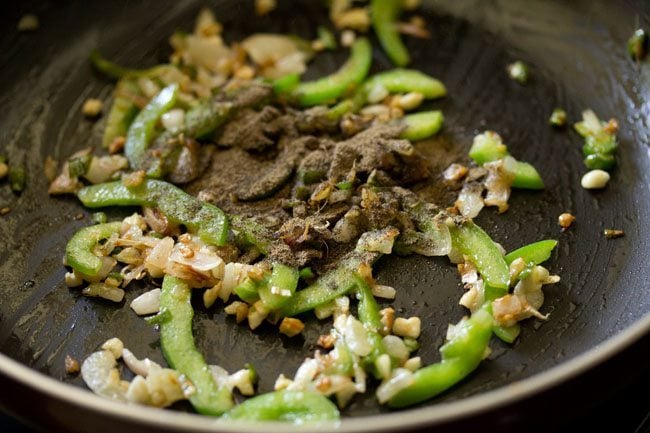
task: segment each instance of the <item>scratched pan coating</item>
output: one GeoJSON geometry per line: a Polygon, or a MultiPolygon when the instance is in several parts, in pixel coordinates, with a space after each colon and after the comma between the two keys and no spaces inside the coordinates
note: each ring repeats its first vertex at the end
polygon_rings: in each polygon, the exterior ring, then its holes
{"type": "MultiPolygon", "coordinates": [[[[648,65],[637,65],[626,56],[625,41],[638,24],[647,23],[648,5],[641,2],[578,1],[426,1],[424,12],[433,35],[430,40],[406,39],[416,68],[440,78],[448,87],[449,97],[429,105],[444,110],[446,121],[442,135],[424,146],[427,154],[444,161],[443,151],[465,154],[475,133],[489,128],[501,133],[512,154],[539,167],[547,186],[543,192],[514,191],[505,215],[487,208],[476,221],[508,250],[545,237],[561,241],[547,267],[562,277],[561,283],[545,287],[546,301],[542,311],[550,313],[550,321],[529,320],[523,324],[522,335],[511,348],[494,339],[490,356],[471,377],[449,392],[410,411],[392,412],[377,406],[373,393],[358,397],[343,413],[342,431],[380,430],[394,427],[455,426],[464,418],[488,414],[512,403],[505,392],[538,381],[541,387],[575,376],[593,360],[601,360],[631,344],[650,328],[650,294],[646,261],[650,236],[650,188],[648,65]],[[618,165],[608,188],[600,192],[587,192],[578,186],[583,172],[580,137],[571,130],[554,130],[546,122],[554,107],[565,107],[572,122],[589,106],[603,118],[616,117],[621,125],[618,165]],[[518,58],[531,65],[532,80],[524,87],[508,78],[505,66],[518,58]],[[556,216],[567,210],[575,214],[578,222],[567,233],[559,233],[556,216]],[[609,241],[601,234],[605,228],[625,229],[625,237],[609,241]],[[491,402],[480,400],[483,395],[494,395],[491,402]]],[[[3,32],[0,42],[0,153],[26,161],[29,181],[26,191],[16,198],[5,184],[0,187],[0,204],[13,210],[0,219],[0,348],[0,383],[3,389],[0,405],[34,424],[65,432],[91,427],[97,431],[127,431],[231,429],[200,417],[121,408],[80,393],[81,379],[66,376],[63,361],[67,353],[81,360],[111,336],[119,336],[136,355],[162,362],[157,332],[128,308],[129,301],[151,287],[141,284],[130,288],[121,306],[84,297],[63,283],[62,253],[67,240],[78,228],[90,224],[89,214],[73,198],[48,198],[42,168],[46,155],[61,160],[78,148],[99,144],[103,123],[83,119],[79,108],[87,97],[109,98],[113,84],[91,72],[86,56],[95,47],[119,63],[142,67],[164,61],[169,53],[167,38],[176,28],[190,29],[200,6],[212,5],[229,41],[260,31],[295,33],[309,38],[327,15],[320,2],[280,1],[280,8],[267,17],[253,19],[251,2],[229,1],[145,2],[120,0],[84,2],[5,2],[0,7],[3,32]],[[41,17],[41,27],[34,33],[16,33],[15,22],[28,11],[41,17]],[[65,387],[42,378],[41,374],[65,382],[65,387]],[[20,370],[9,358],[34,370],[20,370]],[[32,405],[36,394],[47,404],[32,405]]],[[[252,361],[261,375],[260,390],[269,391],[278,374],[292,375],[303,359],[313,352],[315,339],[330,323],[309,322],[304,338],[288,339],[268,327],[252,332],[225,316],[220,306],[207,311],[197,304],[196,341],[209,362],[233,371],[252,361]]],[[[375,271],[380,282],[399,288],[394,305],[401,315],[419,315],[423,320],[420,355],[426,363],[436,361],[448,323],[455,323],[466,311],[456,303],[462,292],[454,267],[444,258],[387,258],[380,260],[375,271]]],[[[312,77],[331,72],[347,57],[345,51],[320,55],[308,73],[312,77]]],[[[383,53],[375,48],[375,70],[391,66],[383,53]]],[[[108,210],[109,218],[122,218],[131,210],[108,210]]]]}

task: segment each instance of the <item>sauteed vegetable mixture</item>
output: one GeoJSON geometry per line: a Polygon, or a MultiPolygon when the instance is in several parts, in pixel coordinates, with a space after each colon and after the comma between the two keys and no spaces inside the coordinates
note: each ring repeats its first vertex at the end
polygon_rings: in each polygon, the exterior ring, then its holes
{"type": "MultiPolygon", "coordinates": [[[[400,22],[404,14],[402,0],[373,1],[360,6],[334,0],[329,13],[336,33],[324,25],[313,42],[291,35],[257,33],[228,46],[222,38],[222,27],[210,10],[200,11],[193,33],[176,32],[170,39],[173,50],[169,63],[139,70],[117,66],[95,51],[90,58],[95,69],[118,82],[105,118],[103,150],[83,149],[70,157],[50,186],[50,194],[75,194],[88,209],[135,205],[141,210],[120,221],[107,222],[105,214],[96,213],[97,224],[80,229],[68,242],[65,258],[67,286],[81,288],[83,294],[120,303],[133,280],[146,280],[156,287],[132,301],[131,308],[159,330],[161,345],[168,367],[135,356],[115,337],[82,362],[81,374],[88,387],[99,395],[120,401],[163,407],[188,399],[198,413],[230,419],[277,420],[299,423],[338,419],[340,410],[372,384],[379,403],[398,408],[426,401],[466,378],[488,354],[492,335],[511,344],[519,335],[519,322],[533,316],[544,320],[542,286],[560,281],[543,266],[558,242],[546,239],[508,253],[472,220],[487,206],[505,213],[512,189],[544,189],[544,183],[538,171],[520,155],[512,155],[498,133],[487,130],[475,136],[468,159],[454,163],[441,173],[435,172],[414,143],[433,137],[443,128],[443,112],[418,110],[424,102],[447,96],[443,82],[408,67],[410,57],[401,36],[428,37],[425,22],[415,14],[409,22],[400,22]],[[206,308],[221,309],[253,330],[262,325],[290,337],[299,335],[309,314],[331,323],[331,330],[314,341],[320,348],[290,377],[278,376],[274,389],[258,393],[255,386],[258,372],[252,364],[243,365],[232,373],[205,360],[192,334],[192,298],[201,297],[206,308]],[[373,266],[383,254],[445,256],[457,267],[465,290],[460,299],[468,315],[449,327],[439,362],[424,366],[417,354],[421,329],[432,325],[378,304],[402,295],[400,288],[381,285],[373,277],[373,266]],[[348,59],[332,74],[307,82],[302,77],[311,59],[330,49],[349,50],[348,59]],[[370,75],[374,52],[368,34],[374,31],[384,53],[398,68],[370,75]],[[435,183],[455,199],[434,203],[418,186],[435,183]],[[131,381],[120,378],[119,360],[136,375],[131,381]]],[[[589,111],[577,128],[585,138],[585,165],[605,170],[614,164],[615,125],[602,123],[589,111]]],[[[274,2],[259,2],[258,10],[268,14],[274,2]]],[[[96,115],[103,107],[94,102],[88,105],[88,114],[96,115]]],[[[559,126],[562,112],[558,110],[551,121],[559,126]]]]}

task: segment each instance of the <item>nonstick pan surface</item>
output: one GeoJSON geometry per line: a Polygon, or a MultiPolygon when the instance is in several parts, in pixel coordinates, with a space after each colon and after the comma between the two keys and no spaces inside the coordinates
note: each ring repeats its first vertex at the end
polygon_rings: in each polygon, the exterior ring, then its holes
{"type": "MultiPolygon", "coordinates": [[[[626,54],[625,43],[635,28],[648,22],[648,4],[643,2],[508,0],[425,1],[424,10],[433,37],[429,40],[407,39],[415,67],[441,79],[448,87],[450,97],[431,105],[444,111],[446,119],[442,135],[426,145],[430,155],[443,161],[445,152],[467,153],[473,135],[488,128],[500,132],[514,155],[539,167],[547,186],[543,192],[515,191],[505,215],[486,209],[476,221],[508,250],[545,237],[561,241],[548,266],[562,281],[545,289],[549,321],[528,320],[520,337],[511,348],[494,339],[490,358],[468,379],[449,392],[415,409],[396,412],[378,407],[372,393],[356,399],[344,412],[340,431],[384,430],[428,426],[448,427],[469,418],[488,414],[591,370],[609,378],[611,371],[594,367],[632,345],[650,330],[649,244],[650,188],[650,94],[648,65],[634,63],[626,54]],[[555,131],[546,121],[554,108],[562,106],[575,122],[583,109],[592,108],[603,118],[616,117],[620,123],[618,165],[606,190],[592,193],[579,187],[583,172],[580,137],[569,128],[555,131]],[[520,58],[531,66],[533,80],[523,87],[507,77],[505,65],[520,58]],[[556,217],[567,210],[578,216],[573,229],[560,234],[556,217]],[[609,241],[602,234],[604,228],[624,229],[625,237],[609,241]]],[[[235,40],[253,32],[289,32],[312,38],[318,24],[327,20],[321,2],[279,1],[280,7],[266,18],[254,17],[251,1],[83,1],[4,2],[0,9],[3,32],[0,42],[0,152],[26,161],[29,181],[25,193],[15,197],[4,184],[0,188],[0,204],[13,210],[0,219],[0,383],[0,406],[48,429],[66,431],[149,431],[238,430],[205,417],[113,404],[83,391],[82,379],[65,375],[63,359],[69,354],[81,360],[107,339],[117,335],[135,354],[162,362],[157,332],[128,308],[129,301],[147,289],[145,285],[129,288],[124,306],[88,299],[64,285],[61,259],[65,243],[77,228],[90,224],[89,214],[74,198],[49,198],[42,165],[47,155],[64,160],[73,150],[99,144],[103,123],[84,120],[79,108],[87,97],[110,98],[113,84],[91,72],[87,54],[95,47],[119,63],[142,67],[164,61],[169,53],[167,38],[176,28],[190,29],[200,6],[211,5],[225,28],[226,37],[235,40]],[[41,17],[40,29],[30,34],[14,31],[19,16],[29,12],[41,17]]],[[[291,374],[314,349],[314,342],[326,324],[310,323],[303,339],[288,340],[267,327],[254,332],[237,325],[218,308],[205,311],[199,304],[195,325],[196,341],[209,362],[234,370],[251,361],[261,374],[260,390],[269,391],[279,373],[291,374]]],[[[443,258],[382,258],[376,270],[379,281],[399,288],[395,309],[424,319],[421,354],[425,363],[434,362],[448,323],[454,323],[466,313],[457,303],[461,290],[455,269],[443,258]]],[[[308,73],[315,77],[332,71],[347,57],[345,51],[320,56],[308,73]]],[[[375,51],[375,70],[391,67],[383,53],[375,51]]],[[[646,360],[625,363],[626,377],[646,360]]],[[[109,217],[125,216],[129,210],[109,210],[109,217]]],[[[554,402],[546,402],[545,410],[552,410],[554,402]]]]}

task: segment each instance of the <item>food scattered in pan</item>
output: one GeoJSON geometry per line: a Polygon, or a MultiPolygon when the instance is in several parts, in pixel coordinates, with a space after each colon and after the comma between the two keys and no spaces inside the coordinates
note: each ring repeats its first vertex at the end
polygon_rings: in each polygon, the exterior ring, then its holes
{"type": "MultiPolygon", "coordinates": [[[[421,71],[399,68],[369,75],[374,51],[363,31],[374,31],[389,59],[402,68],[411,60],[400,36],[402,1],[383,0],[362,8],[334,0],[330,15],[336,27],[346,33],[349,57],[335,73],[309,82],[301,79],[309,61],[321,50],[336,47],[334,33],[321,27],[314,42],[290,35],[256,34],[229,46],[222,39],[223,28],[208,9],[199,13],[193,33],[174,33],[170,63],[138,71],[115,65],[96,52],[90,57],[96,69],[117,81],[104,130],[102,153],[83,148],[68,159],[50,185],[49,194],[75,194],[87,209],[138,205],[142,210],[120,221],[110,221],[102,211],[93,215],[94,224],[76,232],[65,247],[66,285],[81,288],[84,295],[121,303],[133,280],[155,281],[158,286],[134,299],[129,307],[158,329],[168,369],[148,359],[139,359],[117,338],[110,340],[81,363],[81,374],[88,387],[99,395],[120,401],[163,407],[188,399],[198,413],[234,419],[302,422],[332,420],[359,394],[376,385],[376,400],[391,407],[405,407],[430,399],[466,378],[488,354],[492,334],[510,344],[520,335],[519,321],[534,317],[544,321],[542,286],[560,281],[541,265],[549,259],[558,242],[546,239],[507,253],[472,221],[486,205],[505,213],[513,189],[540,190],[545,184],[534,166],[511,155],[500,134],[488,130],[475,137],[467,160],[457,161],[440,172],[418,149],[419,144],[440,132],[445,118],[440,110],[418,110],[424,103],[446,96],[445,84],[421,71]],[[219,308],[254,330],[266,322],[290,338],[304,331],[303,319],[313,313],[320,320],[331,319],[332,329],[313,342],[320,347],[291,377],[279,376],[273,390],[255,390],[257,371],[250,364],[233,373],[207,363],[194,341],[192,297],[201,297],[206,308],[219,308]],[[417,353],[421,330],[431,324],[378,304],[377,299],[391,300],[400,295],[400,288],[381,285],[373,278],[372,267],[382,254],[446,256],[457,266],[465,291],[460,300],[469,314],[448,329],[440,361],[424,367],[417,353]],[[130,382],[120,378],[119,359],[136,375],[130,382]],[[445,193],[434,202],[424,186],[434,184],[445,193]],[[252,397],[236,406],[233,393],[252,397]]],[[[612,124],[593,124],[591,114],[583,122],[586,140],[616,142],[612,124]]],[[[612,149],[595,146],[594,155],[613,158],[612,149]]],[[[257,2],[258,14],[268,13],[274,2],[257,2]]],[[[102,104],[92,104],[83,114],[99,115],[102,104]]]]}
{"type": "Polygon", "coordinates": [[[648,36],[647,32],[643,29],[640,28],[634,31],[634,32],[628,41],[627,48],[628,53],[630,57],[634,60],[638,62],[645,60],[647,55],[648,43],[648,36]]]}
{"type": "Polygon", "coordinates": [[[511,78],[516,81],[523,85],[524,85],[529,81],[530,75],[530,71],[528,65],[521,61],[515,61],[515,62],[507,66],[507,71],[510,77],[511,78]]]}

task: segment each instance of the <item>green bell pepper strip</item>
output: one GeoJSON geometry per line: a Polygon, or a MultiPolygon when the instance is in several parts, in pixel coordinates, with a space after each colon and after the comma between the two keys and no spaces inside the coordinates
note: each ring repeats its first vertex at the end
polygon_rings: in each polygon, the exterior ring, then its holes
{"type": "Polygon", "coordinates": [[[178,93],[178,84],[173,84],[160,91],[138,114],[133,121],[128,130],[124,149],[124,153],[129,161],[130,165],[133,170],[138,170],[142,168],[146,154],[146,150],[153,137],[156,124],[162,115],[173,107],[176,101],[178,93]]]}
{"type": "Polygon", "coordinates": [[[135,82],[127,78],[123,78],[118,81],[114,94],[114,99],[107,117],[106,125],[102,140],[103,147],[107,149],[117,136],[126,137],[130,125],[138,113],[139,110],[132,100],[121,95],[121,93],[131,93],[136,95],[140,95],[140,90],[135,82]]]}
{"type": "Polygon", "coordinates": [[[592,170],[596,169],[607,170],[611,169],[616,163],[616,159],[614,155],[610,154],[597,153],[593,153],[585,157],[583,161],[586,167],[592,170]]]}
{"type": "Polygon", "coordinates": [[[384,50],[393,63],[399,66],[406,66],[410,61],[410,56],[401,38],[397,28],[397,21],[401,13],[402,7],[402,0],[372,0],[370,6],[372,24],[378,39],[384,50]]]}
{"type": "Polygon", "coordinates": [[[357,270],[362,263],[366,263],[371,264],[382,255],[378,253],[361,253],[357,251],[353,251],[350,255],[340,261],[336,268],[332,269],[319,277],[314,283],[303,289],[296,292],[284,306],[280,310],[284,316],[288,317],[312,310],[317,307],[333,300],[354,290],[357,286],[357,282],[354,277],[357,270]]]}
{"type": "Polygon", "coordinates": [[[382,327],[381,318],[378,305],[372,293],[371,289],[363,278],[358,274],[353,275],[357,285],[357,292],[359,299],[358,312],[359,320],[365,325],[376,331],[382,327]]]}
{"type": "Polygon", "coordinates": [[[256,281],[249,277],[247,277],[233,289],[233,292],[241,299],[249,303],[253,303],[259,299],[259,290],[263,283],[256,281]]]}
{"type": "Polygon", "coordinates": [[[338,120],[348,113],[355,113],[362,109],[367,102],[368,95],[374,88],[378,86],[383,88],[390,93],[405,93],[416,92],[421,94],[428,99],[433,99],[446,96],[447,90],[442,82],[417,70],[405,69],[400,68],[376,74],[371,77],[355,92],[353,96],[342,101],[333,107],[328,112],[328,118],[331,120],[338,120]]]}
{"type": "Polygon", "coordinates": [[[319,26],[317,29],[317,33],[318,37],[317,40],[321,42],[324,48],[330,50],[335,50],[338,46],[337,42],[336,37],[332,31],[328,28],[324,26],[319,26]]]}
{"type": "Polygon", "coordinates": [[[295,292],[299,281],[299,274],[298,269],[277,262],[272,264],[272,272],[268,283],[260,287],[259,292],[259,296],[265,306],[272,310],[277,310],[284,306],[295,292]],[[273,288],[288,292],[290,296],[285,296],[279,293],[275,293],[273,288]]]}
{"type": "Polygon", "coordinates": [[[180,279],[166,274],[163,280],[160,302],[161,314],[167,314],[160,322],[160,338],[163,354],[170,367],[175,369],[188,378],[197,390],[190,398],[190,403],[199,413],[214,416],[219,416],[230,409],[233,405],[231,393],[228,387],[216,383],[204,358],[196,348],[192,331],[192,321],[194,314],[194,310],[191,304],[191,288],[180,279]]]}
{"type": "MultiPolygon", "coordinates": [[[[470,158],[480,165],[500,159],[510,155],[505,144],[498,139],[490,137],[485,137],[485,139],[478,141],[475,140],[469,152],[470,158]]],[[[517,161],[516,162],[512,187],[526,189],[543,189],[544,185],[543,181],[537,170],[530,164],[525,162],[517,161]]]]}
{"type": "Polygon", "coordinates": [[[533,165],[525,162],[516,161],[515,174],[512,184],[513,188],[537,190],[544,189],[544,183],[540,175],[533,165]]]}
{"type": "Polygon", "coordinates": [[[405,128],[401,134],[401,138],[403,138],[413,142],[426,139],[438,133],[442,127],[444,119],[442,112],[438,110],[405,115],[401,121],[405,126],[405,128]]]}
{"type": "Polygon", "coordinates": [[[460,225],[450,227],[450,231],[453,248],[465,255],[469,257],[472,262],[476,267],[486,283],[486,297],[489,286],[503,295],[507,294],[509,283],[509,268],[501,252],[489,235],[477,225],[470,221],[467,221],[460,225]]]}
{"type": "Polygon", "coordinates": [[[254,245],[263,255],[268,255],[271,246],[274,240],[272,232],[264,226],[249,218],[247,218],[237,215],[230,215],[230,224],[235,235],[236,241],[239,245],[244,246],[254,245]]]}
{"type": "Polygon", "coordinates": [[[82,274],[90,277],[94,277],[98,275],[102,267],[102,260],[92,252],[93,248],[101,241],[109,238],[115,234],[118,234],[122,223],[120,222],[114,222],[85,227],[76,232],[66,245],[66,259],[67,265],[71,266],[74,270],[82,274]]]}
{"type": "Polygon", "coordinates": [[[549,259],[553,250],[559,242],[555,240],[544,240],[526,245],[511,252],[505,255],[504,259],[508,265],[518,258],[522,258],[526,264],[533,263],[537,265],[541,264],[549,259]]]}
{"type": "Polygon", "coordinates": [[[495,326],[493,330],[495,336],[496,336],[503,341],[511,345],[517,338],[520,334],[521,330],[521,326],[517,323],[516,324],[507,327],[499,326],[495,326]]]}
{"type": "Polygon", "coordinates": [[[183,132],[190,137],[200,139],[209,137],[218,128],[226,122],[230,117],[234,110],[234,106],[231,102],[206,100],[186,112],[183,132]]]}
{"type": "Polygon", "coordinates": [[[300,83],[300,74],[296,73],[292,73],[277,79],[273,80],[271,83],[275,94],[285,94],[290,92],[296,88],[300,83]]]}
{"type": "Polygon", "coordinates": [[[7,177],[9,182],[10,189],[15,193],[21,193],[25,188],[27,179],[25,167],[24,162],[15,162],[9,165],[8,173],[7,177]]]}
{"type": "Polygon", "coordinates": [[[376,74],[369,78],[364,85],[364,88],[367,92],[376,86],[384,87],[389,93],[405,93],[416,92],[421,94],[427,99],[434,99],[446,96],[447,92],[446,88],[442,82],[417,70],[398,68],[376,74]]]}
{"type": "MultiPolygon", "coordinates": [[[[555,240],[543,240],[522,247],[507,254],[504,258],[508,266],[515,260],[519,258],[523,259],[525,263],[538,265],[548,260],[553,250],[558,242],[555,240]]],[[[519,335],[521,331],[521,326],[517,323],[509,327],[495,326],[494,331],[495,336],[507,343],[513,343],[519,335]]],[[[495,290],[486,285],[486,293],[494,294],[495,290]]],[[[489,300],[497,299],[493,296],[489,296],[489,300]]]]}
{"type": "Polygon", "coordinates": [[[475,138],[475,139],[469,151],[470,158],[479,165],[482,165],[486,163],[501,159],[509,155],[509,153],[506,145],[502,143],[498,137],[487,132],[475,138]],[[482,136],[482,139],[477,139],[482,136]]]}
{"type": "Polygon", "coordinates": [[[307,423],[334,421],[341,417],[335,404],[326,397],[316,392],[282,390],[259,395],[249,399],[235,407],[225,414],[223,418],[234,420],[261,421],[283,421],[301,425],[307,423]]]}
{"type": "Polygon", "coordinates": [[[493,331],[493,319],[491,314],[484,309],[480,309],[469,318],[460,322],[455,336],[439,349],[443,360],[416,371],[413,375],[413,382],[399,392],[388,401],[389,406],[397,408],[412,405],[429,399],[441,393],[459,382],[472,372],[481,363],[493,331]]]}
{"type": "Polygon", "coordinates": [[[229,226],[227,218],[222,210],[211,204],[202,202],[172,184],[158,180],[148,179],[136,188],[128,188],[120,181],[88,186],[78,191],[78,197],[86,207],[95,208],[110,206],[142,206],[157,207],[172,222],[185,225],[189,231],[194,232],[206,243],[219,246],[225,245],[228,237],[229,226]]]}
{"type": "Polygon", "coordinates": [[[359,320],[367,327],[367,336],[372,348],[371,352],[362,361],[366,369],[370,371],[376,378],[381,378],[381,374],[376,367],[376,362],[377,358],[386,352],[381,336],[377,331],[382,327],[381,318],[378,305],[372,293],[371,289],[363,278],[359,274],[355,274],[354,278],[357,284],[357,295],[359,299],[358,310],[359,320]]]}
{"type": "Polygon", "coordinates": [[[139,77],[155,77],[159,75],[161,71],[170,68],[175,68],[175,66],[167,64],[158,65],[144,69],[132,69],[121,66],[103,57],[98,50],[93,50],[90,55],[90,60],[94,68],[103,74],[110,78],[119,79],[126,77],[138,78],[139,77]]]}
{"type": "Polygon", "coordinates": [[[350,56],[346,63],[336,72],[330,75],[314,81],[301,83],[294,89],[291,95],[301,106],[311,106],[330,103],[336,100],[359,84],[366,78],[372,62],[372,47],[367,38],[360,38],[352,45],[350,56]]]}
{"type": "Polygon", "coordinates": [[[642,61],[646,57],[648,49],[648,35],[644,29],[638,28],[629,39],[627,43],[627,51],[629,55],[634,61],[638,62],[642,61]]]}

